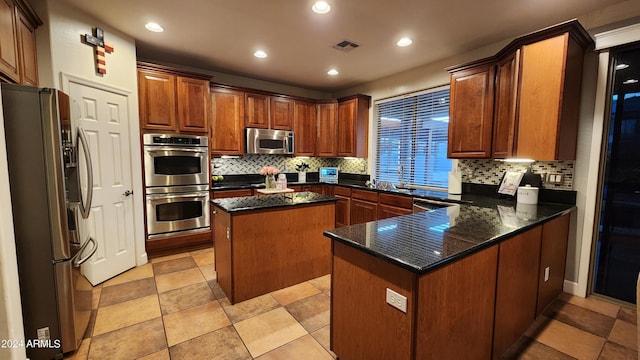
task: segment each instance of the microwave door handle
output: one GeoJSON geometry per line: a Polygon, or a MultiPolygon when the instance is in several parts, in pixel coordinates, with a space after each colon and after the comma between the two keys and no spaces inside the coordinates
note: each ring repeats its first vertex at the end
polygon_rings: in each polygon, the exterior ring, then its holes
{"type": "Polygon", "coordinates": [[[78,134],[79,144],[77,145],[82,145],[85,159],[86,163],[87,173],[87,186],[86,203],[81,195],[80,197],[81,212],[83,219],[88,219],[92,203],[93,191],[93,171],[90,151],[84,130],[78,126],[78,134]]]}
{"type": "Polygon", "coordinates": [[[289,136],[286,136],[284,142],[284,146],[283,150],[285,153],[288,152],[289,148],[290,148],[289,141],[290,141],[289,136]]]}

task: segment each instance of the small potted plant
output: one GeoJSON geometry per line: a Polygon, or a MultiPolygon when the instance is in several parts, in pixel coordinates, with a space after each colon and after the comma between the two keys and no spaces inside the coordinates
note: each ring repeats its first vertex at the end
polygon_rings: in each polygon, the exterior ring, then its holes
{"type": "Polygon", "coordinates": [[[260,171],[260,175],[266,176],[265,177],[265,185],[267,189],[271,189],[276,187],[275,179],[275,175],[279,174],[280,170],[274,167],[270,166],[264,166],[260,171]]]}
{"type": "Polygon", "coordinates": [[[300,164],[296,165],[296,170],[298,173],[298,182],[302,182],[302,183],[306,182],[306,173],[305,171],[309,169],[309,165],[307,163],[301,162],[300,164]]]}

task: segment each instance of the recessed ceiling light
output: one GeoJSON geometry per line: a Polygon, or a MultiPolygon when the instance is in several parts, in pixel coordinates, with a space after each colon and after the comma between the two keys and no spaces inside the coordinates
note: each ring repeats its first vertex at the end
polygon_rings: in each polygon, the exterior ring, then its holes
{"type": "Polygon", "coordinates": [[[265,51],[261,50],[258,50],[254,52],[254,56],[257,58],[265,58],[267,57],[267,53],[265,51]]]}
{"type": "Polygon", "coordinates": [[[620,70],[625,69],[629,67],[629,65],[624,63],[619,63],[621,64],[616,65],[615,69],[618,70],[620,70]]]}
{"type": "Polygon", "coordinates": [[[163,32],[164,30],[164,28],[160,25],[154,22],[150,22],[146,24],[145,23],[145,28],[150,31],[155,32],[163,32]]]}
{"type": "Polygon", "coordinates": [[[631,84],[638,83],[638,80],[636,79],[629,79],[624,81],[623,80],[623,84],[631,84]]]}
{"type": "Polygon", "coordinates": [[[411,39],[407,37],[404,37],[397,41],[397,46],[404,47],[408,46],[412,44],[412,40],[411,39]]]}
{"type": "Polygon", "coordinates": [[[328,13],[331,9],[331,6],[325,1],[316,1],[312,7],[312,9],[315,13],[320,14],[324,14],[328,13]]]}
{"type": "Polygon", "coordinates": [[[335,76],[339,74],[338,70],[334,69],[331,69],[326,73],[331,76],[335,76]]]}

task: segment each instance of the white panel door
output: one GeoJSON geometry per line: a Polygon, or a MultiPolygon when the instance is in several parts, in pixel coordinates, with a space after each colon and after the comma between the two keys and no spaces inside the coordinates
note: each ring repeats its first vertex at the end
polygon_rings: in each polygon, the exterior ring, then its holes
{"type": "MultiPolygon", "coordinates": [[[[94,286],[135,266],[133,197],[126,193],[132,189],[131,168],[131,153],[129,145],[129,119],[128,98],[123,95],[71,81],[68,88],[71,104],[73,126],[83,128],[87,137],[93,165],[93,198],[90,215],[85,224],[85,231],[96,240],[98,248],[95,254],[82,265],[82,272],[94,286]]],[[[87,180],[81,177],[81,184],[85,189],[87,180]]],[[[82,158],[78,160],[79,165],[85,164],[82,158]]],[[[84,170],[80,168],[80,174],[85,174],[84,170]]]]}

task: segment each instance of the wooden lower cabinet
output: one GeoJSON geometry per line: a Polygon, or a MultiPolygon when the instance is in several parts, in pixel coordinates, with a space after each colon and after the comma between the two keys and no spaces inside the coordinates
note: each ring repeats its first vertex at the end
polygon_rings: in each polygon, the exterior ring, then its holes
{"type": "Polygon", "coordinates": [[[497,269],[498,249],[494,246],[418,278],[417,302],[418,300],[416,335],[416,359],[490,359],[492,350],[492,336],[494,313],[494,295],[497,269]]]}
{"type": "Polygon", "coordinates": [[[331,348],[341,359],[467,359],[473,353],[473,358],[486,359],[491,357],[495,283],[498,251],[496,247],[492,247],[435,271],[419,277],[407,270],[338,242],[333,241],[331,348]],[[403,312],[386,303],[386,288],[407,297],[407,313],[403,312]]]}
{"type": "Polygon", "coordinates": [[[540,260],[540,250],[542,226],[537,226],[499,244],[498,274],[497,279],[493,347],[493,358],[497,359],[507,350],[530,325],[536,317],[536,308],[538,285],[538,275],[540,260]]]}
{"type": "Polygon", "coordinates": [[[542,227],[542,238],[540,260],[540,267],[538,283],[538,299],[537,303],[536,316],[540,315],[558,296],[562,292],[564,281],[569,229],[570,215],[567,214],[546,223],[542,227]],[[549,268],[548,273],[548,280],[545,280],[545,268],[549,268]]]}
{"type": "Polygon", "coordinates": [[[335,225],[334,202],[322,203],[259,210],[228,213],[218,208],[215,217],[215,229],[216,241],[215,262],[218,282],[232,304],[331,273],[331,242],[324,238],[323,231],[333,229],[335,225]]]}
{"type": "Polygon", "coordinates": [[[556,298],[562,289],[570,215],[563,215],[478,252],[450,263],[423,275],[419,275],[368,253],[333,240],[333,261],[331,311],[331,348],[340,359],[497,359],[521,336],[545,307],[556,298]],[[386,303],[386,288],[407,296],[407,313],[403,312],[386,303]],[[544,269],[548,265],[550,269],[549,281],[544,281],[544,269]]]}
{"type": "Polygon", "coordinates": [[[348,226],[351,224],[350,220],[350,216],[351,198],[340,195],[335,194],[334,196],[339,199],[336,203],[336,210],[335,217],[336,215],[335,221],[336,227],[341,227],[348,226]]]}
{"type": "Polygon", "coordinates": [[[377,218],[378,220],[387,218],[412,214],[412,210],[410,209],[393,206],[387,205],[379,204],[377,208],[377,218]]]}
{"type": "Polygon", "coordinates": [[[350,224],[352,225],[364,223],[377,220],[378,212],[378,207],[377,203],[361,200],[351,198],[350,219],[350,224]]]}
{"type": "Polygon", "coordinates": [[[401,360],[413,358],[412,336],[415,326],[414,315],[415,274],[387,262],[333,240],[333,266],[331,290],[331,349],[342,359],[369,359],[401,360]],[[387,288],[406,296],[408,300],[408,312],[404,313],[386,303],[385,296],[387,288]]]}

